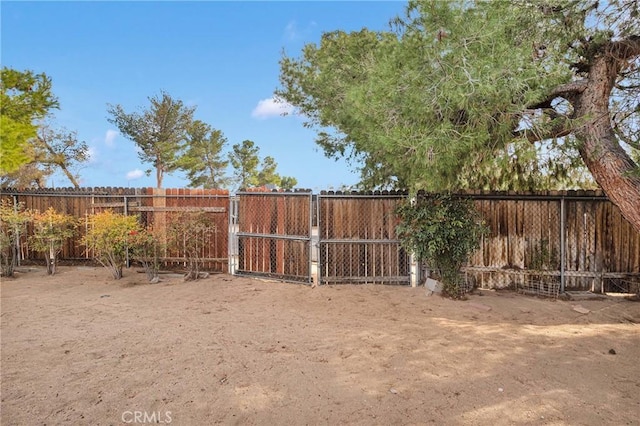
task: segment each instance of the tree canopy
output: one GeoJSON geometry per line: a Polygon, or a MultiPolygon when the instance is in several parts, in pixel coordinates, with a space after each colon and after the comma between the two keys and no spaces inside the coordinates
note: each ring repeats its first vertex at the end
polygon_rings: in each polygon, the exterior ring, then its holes
{"type": "Polygon", "coordinates": [[[329,157],[346,157],[361,168],[363,186],[392,186],[415,190],[438,190],[467,188],[520,189],[579,186],[589,182],[589,172],[635,228],[640,229],[640,175],[637,161],[639,148],[640,36],[637,2],[572,0],[551,2],[539,1],[423,1],[410,1],[404,16],[395,18],[389,31],[332,32],[323,34],[320,45],[306,44],[299,58],[282,56],[279,96],[290,103],[307,119],[306,126],[317,129],[317,142],[329,157]]]}
{"type": "Polygon", "coordinates": [[[0,171],[3,186],[29,187],[33,186],[46,187],[46,179],[58,169],[66,176],[75,187],[79,187],[78,177],[73,170],[79,164],[88,160],[88,148],[85,142],[78,140],[76,133],[65,129],[56,128],[50,121],[46,120],[59,105],[58,99],[53,95],[51,79],[45,73],[37,74],[31,71],[19,71],[4,67],[1,73],[0,110],[1,141],[0,171]]]}
{"type": "Polygon", "coordinates": [[[161,188],[165,173],[170,173],[180,168],[179,157],[188,136],[188,130],[192,123],[195,107],[186,107],[181,100],[174,99],[167,93],[163,91],[158,95],[147,98],[150,103],[148,108],[139,112],[127,113],[121,105],[108,105],[109,116],[108,121],[116,126],[120,132],[135,143],[140,148],[139,157],[141,161],[152,164],[156,171],[157,188],[161,188]]]}
{"type": "Polygon", "coordinates": [[[14,173],[33,159],[33,155],[29,151],[29,142],[35,138],[38,127],[38,120],[44,119],[52,110],[60,106],[52,91],[52,83],[50,78],[43,73],[37,74],[31,71],[18,71],[4,66],[0,72],[0,123],[2,130],[0,137],[0,144],[2,152],[0,159],[0,172],[4,176],[10,173],[14,173]]]}
{"type": "Polygon", "coordinates": [[[252,141],[246,140],[239,144],[233,145],[232,150],[229,154],[229,160],[232,166],[235,170],[235,180],[238,184],[240,189],[270,185],[274,185],[283,189],[290,190],[294,188],[297,183],[297,179],[286,176],[282,176],[277,173],[277,163],[273,157],[267,156],[260,160],[260,148],[252,141]]]}
{"type": "Polygon", "coordinates": [[[232,150],[229,154],[229,160],[232,166],[235,170],[235,179],[241,189],[243,189],[254,186],[258,184],[258,166],[260,162],[259,155],[259,146],[258,148],[252,140],[245,140],[240,144],[234,144],[232,150]]]}
{"type": "Polygon", "coordinates": [[[42,188],[47,186],[47,178],[57,170],[63,174],[75,188],[79,188],[80,184],[77,169],[89,159],[89,151],[86,142],[79,140],[76,132],[61,128],[57,128],[50,122],[42,121],[36,131],[35,137],[31,138],[24,151],[28,157],[28,161],[13,172],[2,174],[2,186],[15,188],[34,187],[42,188]]]}
{"type": "Polygon", "coordinates": [[[214,129],[209,125],[199,120],[195,120],[187,129],[186,149],[179,160],[179,167],[186,171],[191,187],[216,188],[222,188],[228,186],[229,180],[225,175],[225,170],[229,162],[228,160],[223,160],[222,152],[228,141],[221,131],[214,129]]]}

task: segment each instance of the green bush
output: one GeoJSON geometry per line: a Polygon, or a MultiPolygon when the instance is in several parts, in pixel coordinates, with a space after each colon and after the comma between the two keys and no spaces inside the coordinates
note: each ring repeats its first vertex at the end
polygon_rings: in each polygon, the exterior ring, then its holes
{"type": "Polygon", "coordinates": [[[162,242],[165,238],[150,227],[149,228],[140,230],[134,230],[129,233],[129,241],[132,258],[141,264],[145,270],[146,276],[149,282],[157,282],[160,265],[160,258],[165,249],[165,244],[162,242]]]}
{"type": "Polygon", "coordinates": [[[204,246],[209,243],[209,238],[216,230],[215,224],[214,226],[205,211],[198,210],[196,211],[188,211],[178,212],[173,215],[167,225],[167,241],[168,249],[178,254],[178,256],[186,258],[186,263],[187,271],[185,275],[185,280],[195,280],[199,278],[204,246]]]}
{"type": "Polygon", "coordinates": [[[401,220],[396,229],[399,238],[403,247],[414,254],[419,261],[427,263],[431,269],[436,270],[443,285],[443,293],[454,298],[459,297],[462,278],[459,270],[467,261],[469,256],[479,247],[480,240],[487,230],[478,212],[475,208],[471,200],[446,194],[433,194],[421,195],[398,206],[397,213],[401,220]]]}

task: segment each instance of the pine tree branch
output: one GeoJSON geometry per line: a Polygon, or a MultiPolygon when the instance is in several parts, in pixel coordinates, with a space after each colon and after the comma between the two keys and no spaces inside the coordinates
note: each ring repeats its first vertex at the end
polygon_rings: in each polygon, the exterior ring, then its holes
{"type": "Polygon", "coordinates": [[[619,61],[625,61],[640,56],[640,35],[631,35],[621,40],[615,41],[608,44],[604,52],[619,61]]]}
{"type": "Polygon", "coordinates": [[[553,121],[555,121],[554,125],[548,128],[542,129],[538,128],[518,130],[513,132],[513,136],[516,138],[520,138],[525,139],[532,143],[550,139],[560,138],[571,134],[575,129],[571,124],[571,120],[563,116],[560,116],[553,121]]]}
{"type": "Polygon", "coordinates": [[[585,79],[575,81],[560,85],[551,90],[545,99],[537,103],[528,106],[527,109],[545,109],[552,108],[552,101],[558,97],[563,98],[569,101],[576,95],[581,93],[587,88],[588,81],[585,79]]]}

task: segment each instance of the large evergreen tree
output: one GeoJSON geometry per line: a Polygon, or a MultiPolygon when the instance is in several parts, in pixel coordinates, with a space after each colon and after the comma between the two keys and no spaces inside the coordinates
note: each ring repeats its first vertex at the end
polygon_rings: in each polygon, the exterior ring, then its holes
{"type": "Polygon", "coordinates": [[[277,172],[277,163],[274,158],[270,156],[266,156],[262,161],[261,168],[257,176],[257,185],[262,186],[270,184],[277,186],[280,186],[281,182],[281,176],[277,172]]]}
{"type": "Polygon", "coordinates": [[[235,179],[238,184],[240,189],[244,189],[258,185],[258,166],[260,162],[259,155],[259,146],[258,148],[252,140],[245,140],[240,144],[233,145],[232,150],[229,154],[229,159],[231,164],[235,171],[235,179]]]}
{"type": "Polygon", "coordinates": [[[640,231],[640,175],[637,161],[640,126],[640,24],[638,2],[613,0],[604,2],[586,0],[558,1],[455,1],[423,0],[410,2],[405,16],[394,19],[392,31],[379,33],[366,30],[349,34],[339,31],[324,34],[319,46],[307,44],[300,58],[283,57],[281,61],[281,87],[277,94],[300,110],[308,119],[307,125],[318,129],[318,142],[328,156],[346,156],[362,165],[363,181],[368,186],[391,185],[414,189],[440,190],[467,187],[502,189],[579,185],[586,168],[631,223],[640,231]]]}

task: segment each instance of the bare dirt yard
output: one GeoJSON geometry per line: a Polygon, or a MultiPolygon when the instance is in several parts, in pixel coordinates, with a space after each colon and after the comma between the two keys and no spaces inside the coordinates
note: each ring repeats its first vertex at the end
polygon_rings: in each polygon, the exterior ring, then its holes
{"type": "Polygon", "coordinates": [[[174,275],[165,275],[160,283],[147,285],[144,274],[129,269],[122,280],[114,282],[103,268],[67,266],[49,278],[43,268],[30,268],[1,283],[1,425],[83,424],[102,425],[157,423],[184,425],[234,424],[287,425],[310,424],[437,424],[504,425],[537,424],[564,425],[619,425],[640,423],[640,303],[613,297],[595,301],[552,301],[506,292],[483,291],[462,302],[426,295],[424,288],[361,285],[313,287],[220,275],[189,283],[174,275]],[[583,314],[572,309],[579,304],[590,312],[583,314]]]}

